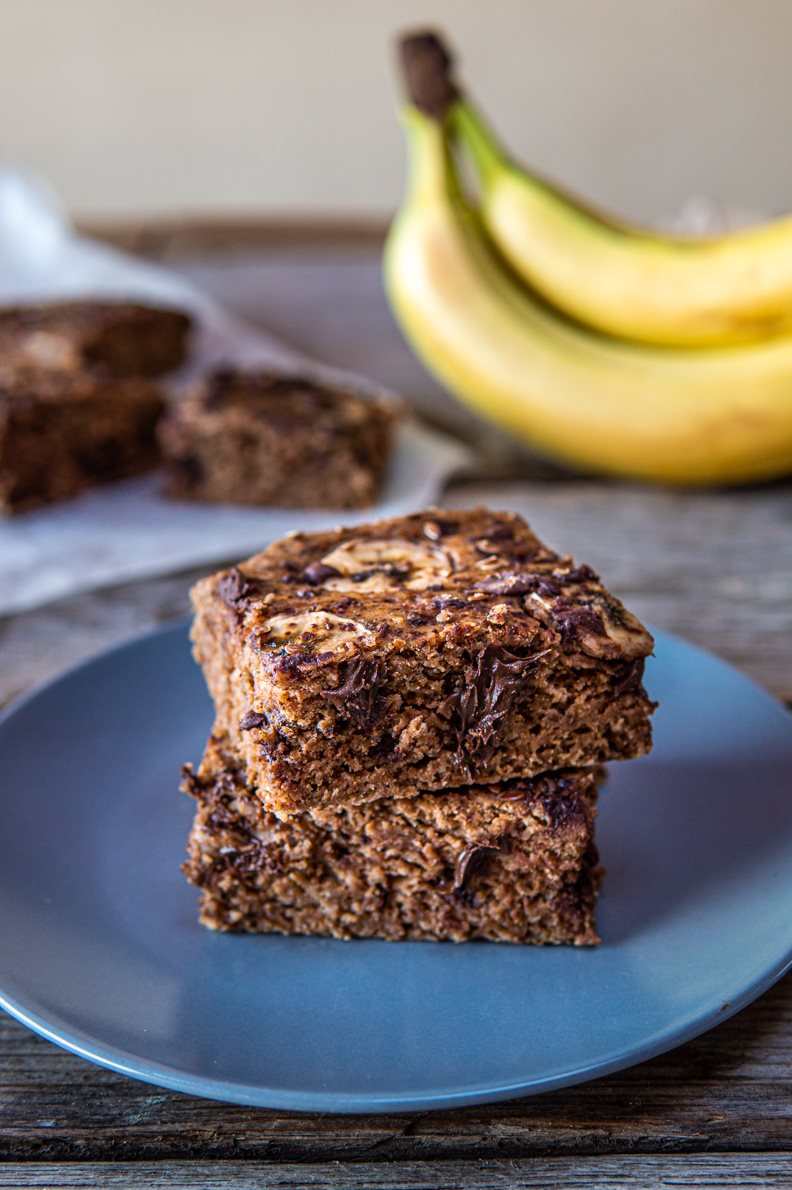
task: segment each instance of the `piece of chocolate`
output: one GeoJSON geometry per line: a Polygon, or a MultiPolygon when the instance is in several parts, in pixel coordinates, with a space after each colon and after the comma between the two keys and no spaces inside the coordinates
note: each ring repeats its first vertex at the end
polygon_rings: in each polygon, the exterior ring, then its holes
{"type": "Polygon", "coordinates": [[[383,679],[384,666],[376,661],[362,660],[351,663],[345,667],[340,675],[341,683],[337,688],[321,691],[322,695],[331,701],[342,718],[350,718],[363,727],[371,722],[377,704],[379,687],[383,679]]]}

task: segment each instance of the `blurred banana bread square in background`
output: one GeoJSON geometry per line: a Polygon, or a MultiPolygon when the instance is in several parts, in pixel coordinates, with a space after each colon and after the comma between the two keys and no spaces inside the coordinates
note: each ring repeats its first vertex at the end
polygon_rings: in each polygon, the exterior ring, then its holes
{"type": "Polygon", "coordinates": [[[184,312],[137,303],[94,300],[76,300],[15,306],[0,309],[0,360],[5,367],[64,372],[100,369],[105,375],[149,377],[161,375],[179,367],[186,357],[191,320],[184,312]]]}
{"type": "Polygon", "coordinates": [[[159,386],[150,380],[136,377],[116,378],[69,371],[41,373],[18,371],[0,375],[0,513],[20,512],[75,495],[91,486],[133,475],[155,467],[159,459],[154,430],[166,404],[159,386]]]}
{"type": "Polygon", "coordinates": [[[66,301],[0,308],[0,512],[19,512],[75,495],[90,486],[120,479],[155,467],[159,460],[155,426],[165,410],[164,392],[152,380],[184,363],[192,320],[182,312],[127,302],[66,301]]]}
{"type": "Polygon", "coordinates": [[[299,508],[357,508],[371,506],[376,500],[387,469],[395,425],[402,407],[397,400],[333,388],[302,376],[222,368],[200,380],[162,423],[159,434],[167,473],[166,492],[171,498],[211,502],[299,508]]]}

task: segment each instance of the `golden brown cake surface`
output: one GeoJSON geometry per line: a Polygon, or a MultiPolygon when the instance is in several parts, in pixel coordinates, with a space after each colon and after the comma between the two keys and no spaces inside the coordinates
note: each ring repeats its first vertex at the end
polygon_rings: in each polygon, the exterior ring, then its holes
{"type": "Polygon", "coordinates": [[[592,570],[545,547],[518,515],[478,509],[452,512],[437,510],[327,533],[291,535],[234,568],[203,579],[194,589],[194,647],[216,705],[217,728],[243,760],[266,807],[282,815],[327,805],[350,805],[474,783],[493,783],[564,767],[579,767],[642,754],[650,748],[650,704],[642,685],[643,664],[654,643],[646,630],[601,583],[592,570]]]}

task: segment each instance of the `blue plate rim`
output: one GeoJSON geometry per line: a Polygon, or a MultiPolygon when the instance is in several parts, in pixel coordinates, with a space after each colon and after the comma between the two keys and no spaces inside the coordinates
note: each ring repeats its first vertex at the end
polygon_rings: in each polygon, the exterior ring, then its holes
{"type": "MultiPolygon", "coordinates": [[[[185,1094],[238,1105],[288,1111],[345,1114],[378,1114],[409,1111],[445,1110],[532,1096],[598,1079],[649,1060],[683,1045],[736,1015],[792,970],[792,940],[778,962],[757,975],[756,979],[718,1007],[653,1035],[646,1043],[562,1073],[505,1085],[474,1087],[453,1091],[368,1096],[319,1091],[292,1092],[184,1073],[171,1066],[148,1060],[114,1047],[105,1047],[97,1038],[63,1023],[56,1014],[32,1011],[0,987],[0,1007],[34,1033],[65,1050],[106,1069],[144,1083],[185,1094]]],[[[93,654],[38,683],[10,703],[0,714],[0,728],[39,696],[84,671],[156,638],[186,633],[191,618],[180,617],[135,634],[93,654]]],[[[790,714],[784,703],[734,665],[715,654],[672,633],[649,627],[657,643],[667,640],[701,656],[715,659],[785,714],[790,714]]]]}
{"type": "Polygon", "coordinates": [[[373,1096],[346,1095],[334,1092],[285,1092],[256,1085],[231,1082],[184,1074],[166,1065],[140,1059],[121,1050],[105,1050],[79,1031],[57,1025],[55,1016],[48,1021],[37,1013],[29,1012],[0,990],[0,1007],[22,1024],[44,1039],[75,1055],[116,1073],[172,1091],[236,1105],[298,1112],[361,1115],[444,1110],[529,1097],[595,1080],[642,1063],[672,1050],[724,1023],[752,1003],[792,969],[792,952],[791,948],[782,961],[731,1001],[728,1007],[711,1011],[688,1025],[667,1030],[642,1046],[614,1055],[613,1059],[588,1064],[563,1074],[507,1085],[413,1095],[373,1096]]]}

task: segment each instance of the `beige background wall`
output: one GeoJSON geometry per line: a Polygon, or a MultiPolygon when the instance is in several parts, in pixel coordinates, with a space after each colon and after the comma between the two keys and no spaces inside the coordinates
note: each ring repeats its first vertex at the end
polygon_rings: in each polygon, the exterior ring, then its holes
{"type": "Polygon", "coordinates": [[[595,199],[635,216],[654,217],[677,209],[684,196],[697,191],[768,211],[792,209],[792,0],[358,0],[0,0],[0,159],[37,168],[49,175],[75,213],[102,218],[153,213],[216,212],[382,215],[391,211],[401,191],[404,153],[394,115],[393,31],[416,22],[438,22],[453,36],[472,87],[517,151],[536,166],[595,199]]]}

